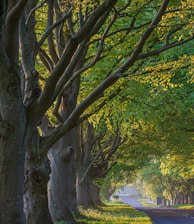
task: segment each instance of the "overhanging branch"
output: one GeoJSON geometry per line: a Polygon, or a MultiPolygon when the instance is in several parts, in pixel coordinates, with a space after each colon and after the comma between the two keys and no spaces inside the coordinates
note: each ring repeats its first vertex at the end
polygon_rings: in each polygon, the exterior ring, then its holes
{"type": "Polygon", "coordinates": [[[148,39],[151,34],[157,26],[165,12],[165,11],[170,0],[163,0],[163,1],[159,10],[155,17],[152,21],[151,23],[142,35],[140,39],[137,44],[137,45],[134,49],[134,50],[129,58],[116,72],[122,73],[132,66],[138,58],[142,50],[144,45],[148,39]]]}

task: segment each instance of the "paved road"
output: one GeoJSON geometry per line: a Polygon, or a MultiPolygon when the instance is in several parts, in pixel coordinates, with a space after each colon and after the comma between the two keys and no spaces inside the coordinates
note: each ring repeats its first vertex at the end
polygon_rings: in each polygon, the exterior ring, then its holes
{"type": "Polygon", "coordinates": [[[140,209],[144,208],[143,207],[142,205],[135,197],[131,196],[120,196],[121,199],[123,203],[128,204],[135,208],[140,209]]]}
{"type": "Polygon", "coordinates": [[[122,197],[121,198],[122,202],[128,204],[135,208],[144,212],[148,214],[152,220],[154,224],[194,224],[194,211],[192,210],[179,209],[169,208],[144,208],[141,204],[135,197],[130,197],[126,196],[122,197]]]}

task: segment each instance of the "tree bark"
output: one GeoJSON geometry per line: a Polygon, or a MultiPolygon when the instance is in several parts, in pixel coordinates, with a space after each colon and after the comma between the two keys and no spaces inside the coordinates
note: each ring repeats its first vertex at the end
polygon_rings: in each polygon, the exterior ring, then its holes
{"type": "MultiPolygon", "coordinates": [[[[85,178],[85,179],[80,185],[79,180],[80,179],[78,176],[77,187],[77,203],[80,207],[81,206],[85,208],[88,208],[88,191],[89,191],[88,187],[87,178],[85,178]]],[[[79,173],[79,170],[78,171],[79,173]]]]}
{"type": "Polygon", "coordinates": [[[48,207],[47,189],[47,185],[49,178],[50,169],[46,155],[42,152],[39,146],[39,135],[37,131],[34,131],[32,138],[31,143],[28,144],[28,149],[26,155],[25,167],[25,171],[24,204],[24,209],[26,217],[26,224],[35,224],[39,223],[44,224],[50,224],[52,223],[48,207]]]}
{"type": "Polygon", "coordinates": [[[17,224],[24,224],[23,203],[23,191],[24,169],[25,152],[27,135],[26,134],[26,120],[25,111],[22,102],[22,98],[20,90],[20,84],[18,72],[11,68],[0,57],[0,224],[8,224],[12,223],[17,224]]]}
{"type": "Polygon", "coordinates": [[[103,205],[102,200],[101,202],[100,192],[100,188],[93,183],[92,179],[89,178],[88,185],[89,192],[88,193],[88,205],[91,206],[96,206],[103,205]]]}
{"type": "Polygon", "coordinates": [[[50,180],[48,186],[48,192],[49,208],[51,215],[52,221],[64,221],[70,223],[75,223],[73,216],[71,212],[71,176],[72,166],[71,159],[74,152],[74,150],[72,147],[56,148],[56,147],[50,149],[48,155],[50,161],[51,169],[50,180]]]}
{"type": "MultiPolygon", "coordinates": [[[[51,167],[51,171],[50,180],[48,186],[48,190],[49,208],[51,215],[52,221],[64,221],[70,223],[75,223],[73,216],[73,212],[78,212],[77,206],[76,193],[76,166],[75,162],[76,141],[77,137],[76,132],[76,128],[73,128],[66,133],[63,137],[61,137],[49,151],[48,155],[50,162],[51,167]]],[[[76,105],[78,91],[79,89],[79,79],[76,79],[70,88],[66,91],[60,96],[60,110],[57,116],[59,122],[66,120],[72,112],[76,105]]]]}
{"type": "Polygon", "coordinates": [[[111,188],[110,186],[104,186],[102,192],[103,190],[103,199],[104,197],[105,201],[109,201],[108,202],[112,200],[110,198],[111,196],[115,191],[115,188],[111,188]]]}
{"type": "Polygon", "coordinates": [[[85,208],[89,207],[88,206],[88,195],[89,191],[88,186],[88,177],[90,161],[90,154],[92,149],[92,145],[94,138],[93,133],[93,129],[92,125],[88,122],[86,122],[85,130],[84,127],[80,127],[79,130],[80,130],[78,135],[79,142],[77,146],[77,148],[80,150],[77,150],[77,201],[78,205],[82,206],[85,208]]]}
{"type": "Polygon", "coordinates": [[[91,175],[87,175],[87,177],[81,184],[77,184],[77,203],[85,208],[91,207],[99,205],[103,205],[103,204],[100,197],[100,188],[96,186],[93,182],[91,177],[89,176],[91,175]]]}
{"type": "Polygon", "coordinates": [[[77,205],[77,199],[76,184],[76,163],[75,156],[73,156],[73,158],[71,160],[71,180],[70,178],[71,186],[71,212],[74,213],[79,213],[77,205]]]}

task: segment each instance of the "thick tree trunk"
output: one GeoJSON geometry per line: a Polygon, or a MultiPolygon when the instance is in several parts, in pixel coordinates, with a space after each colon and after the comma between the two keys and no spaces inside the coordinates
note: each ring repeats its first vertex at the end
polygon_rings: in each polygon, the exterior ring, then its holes
{"type": "MultiPolygon", "coordinates": [[[[52,221],[63,221],[67,223],[76,223],[73,216],[73,212],[77,212],[76,187],[76,166],[75,162],[76,140],[77,136],[75,132],[76,128],[72,129],[57,141],[53,147],[49,150],[48,155],[50,161],[51,169],[50,180],[48,186],[48,190],[49,210],[51,214],[52,221]]],[[[73,86],[61,96],[61,107],[60,114],[56,117],[58,117],[60,121],[68,119],[69,116],[72,112],[76,105],[78,91],[79,89],[79,79],[75,81],[73,86]]]]}
{"type": "Polygon", "coordinates": [[[25,154],[26,130],[26,124],[24,108],[22,103],[22,99],[20,91],[20,87],[19,78],[16,72],[14,75],[10,70],[10,69],[5,63],[0,60],[0,224],[24,224],[23,203],[23,191],[24,169],[25,154]]]}
{"type": "Polygon", "coordinates": [[[66,147],[62,148],[53,148],[49,150],[48,156],[50,161],[51,169],[50,180],[48,186],[48,190],[49,208],[51,215],[52,221],[63,221],[69,223],[76,223],[73,217],[71,210],[72,210],[71,197],[71,191],[72,187],[71,184],[72,166],[72,162],[71,160],[74,153],[74,149],[71,147],[66,147]]]}
{"type": "Polygon", "coordinates": [[[100,188],[95,185],[92,180],[91,178],[88,182],[89,187],[88,185],[89,192],[88,195],[88,205],[91,206],[103,205],[103,204],[100,197],[100,188]]]}
{"type": "Polygon", "coordinates": [[[26,224],[35,224],[39,223],[44,224],[48,224],[52,223],[48,207],[47,189],[47,185],[49,178],[50,168],[47,157],[44,154],[39,147],[39,136],[38,132],[34,131],[31,143],[29,144],[26,156],[25,169],[25,176],[24,199],[24,209],[26,217],[26,224]]]}
{"type": "Polygon", "coordinates": [[[103,199],[104,197],[105,201],[109,201],[108,202],[112,200],[110,198],[113,193],[114,193],[115,189],[111,189],[107,186],[103,188],[103,199]]]}
{"type": "Polygon", "coordinates": [[[80,185],[79,181],[79,177],[78,179],[77,184],[77,203],[80,207],[81,206],[85,208],[88,208],[88,191],[89,191],[88,187],[87,178],[85,178],[85,179],[80,185]]]}
{"type": "Polygon", "coordinates": [[[77,133],[79,144],[77,144],[77,148],[79,149],[77,153],[77,204],[86,208],[88,207],[88,204],[89,190],[90,192],[88,180],[89,176],[89,173],[92,166],[90,166],[91,161],[90,160],[90,156],[92,149],[92,145],[94,141],[93,128],[93,126],[88,122],[86,122],[86,126],[85,127],[81,127],[79,128],[80,130],[78,134],[77,133]]]}
{"type": "Polygon", "coordinates": [[[77,203],[77,198],[76,183],[76,163],[74,155],[73,158],[71,160],[71,212],[74,213],[79,213],[77,203]]]}
{"type": "Polygon", "coordinates": [[[100,197],[100,190],[93,182],[89,175],[86,176],[84,180],[80,185],[78,180],[77,189],[77,201],[78,205],[82,206],[82,207],[86,208],[94,206],[101,205],[103,204],[100,197]]]}
{"type": "Polygon", "coordinates": [[[191,195],[191,204],[194,204],[194,192],[192,192],[191,195]]]}

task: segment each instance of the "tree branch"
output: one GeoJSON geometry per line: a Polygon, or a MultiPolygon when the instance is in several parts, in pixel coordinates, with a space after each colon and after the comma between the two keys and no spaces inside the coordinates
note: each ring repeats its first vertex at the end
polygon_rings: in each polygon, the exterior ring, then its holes
{"type": "Polygon", "coordinates": [[[53,66],[53,61],[51,59],[44,50],[40,48],[39,51],[39,56],[42,62],[45,66],[46,69],[50,72],[52,72],[54,65],[53,66]]]}
{"type": "Polygon", "coordinates": [[[138,57],[142,50],[144,45],[149,37],[153,31],[157,26],[165,12],[165,11],[170,0],[163,0],[163,1],[159,10],[155,17],[152,21],[151,23],[141,37],[137,44],[137,45],[129,58],[116,72],[121,73],[123,73],[125,71],[134,64],[134,63],[138,58],[138,57]]]}
{"type": "Polygon", "coordinates": [[[29,13],[25,23],[26,23],[26,25],[27,27],[31,17],[35,11],[43,6],[48,0],[45,0],[40,3],[40,4],[33,8],[31,10],[29,13]]]}
{"type": "Polygon", "coordinates": [[[93,115],[102,109],[107,103],[107,102],[111,102],[109,101],[111,100],[116,96],[122,91],[122,88],[119,87],[118,89],[108,96],[108,98],[106,98],[98,105],[97,106],[91,113],[83,115],[82,118],[81,116],[77,122],[77,124],[81,124],[82,122],[86,120],[93,115]]]}
{"type": "MultiPolygon", "coordinates": [[[[106,141],[104,145],[100,147],[102,149],[100,149],[92,160],[90,164],[89,164],[82,177],[80,178],[79,182],[80,186],[84,181],[87,175],[91,169],[93,165],[99,157],[103,154],[103,150],[105,150],[112,141],[112,138],[111,138],[107,141],[106,141]]],[[[112,144],[113,146],[116,142],[117,143],[117,139],[116,137],[113,142],[112,144]],[[115,140],[116,139],[116,141],[115,140]]],[[[109,152],[111,151],[110,149],[109,152]]],[[[105,154],[107,154],[106,152],[105,154]]],[[[112,150],[112,147],[111,148],[112,150]]]]}
{"type": "Polygon", "coordinates": [[[90,31],[101,17],[102,17],[107,10],[110,11],[111,8],[116,4],[117,0],[105,0],[102,4],[95,9],[88,18],[88,19],[81,29],[71,38],[67,44],[67,45],[61,58],[53,70],[46,82],[45,87],[38,101],[36,101],[31,109],[31,113],[33,113],[37,115],[32,117],[36,118],[43,115],[48,107],[50,106],[55,99],[54,97],[55,87],[57,83],[61,77],[65,69],[66,69],[70,62],[77,48],[82,41],[87,38],[90,31]]]}
{"type": "MultiPolygon", "coordinates": [[[[102,35],[102,36],[99,43],[98,50],[93,60],[89,63],[82,67],[78,70],[74,72],[70,79],[68,79],[66,83],[64,82],[62,83],[65,83],[61,85],[63,85],[63,90],[61,91],[63,91],[68,88],[77,77],[81,75],[81,73],[82,73],[87,70],[93,66],[98,62],[103,51],[103,47],[105,39],[108,34],[109,31],[114,23],[114,22],[116,19],[116,15],[115,13],[111,21],[110,22],[102,35]]],[[[67,74],[69,73],[68,71],[67,74]]]]}
{"type": "Polygon", "coordinates": [[[27,3],[27,0],[19,0],[16,5],[16,1],[13,0],[9,2],[7,12],[8,12],[6,17],[5,26],[5,42],[7,54],[9,57],[13,65],[14,64],[18,64],[19,54],[19,50],[18,52],[19,46],[19,40],[18,36],[19,29],[18,31],[19,20],[23,10],[27,3]]]}
{"type": "Polygon", "coordinates": [[[77,124],[77,120],[84,111],[94,102],[95,102],[99,95],[105,90],[109,87],[113,85],[119,78],[124,76],[124,74],[121,74],[115,73],[105,79],[96,89],[77,106],[65,122],[57,128],[56,129],[48,138],[45,138],[44,143],[44,147],[48,148],[59,138],[63,136],[66,132],[77,124]]]}
{"type": "Polygon", "coordinates": [[[164,46],[156,50],[148,52],[148,53],[141,54],[138,56],[138,60],[140,59],[144,59],[152,56],[157,55],[167,50],[177,46],[180,46],[194,39],[194,35],[184,40],[174,42],[164,46]]]}
{"type": "Polygon", "coordinates": [[[71,8],[68,12],[63,15],[63,17],[62,17],[54,23],[47,28],[44,34],[39,41],[37,45],[37,51],[38,51],[40,47],[41,47],[44,42],[56,27],[58,26],[66,20],[71,16],[72,10],[74,8],[71,8]]]}

